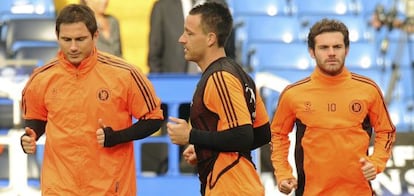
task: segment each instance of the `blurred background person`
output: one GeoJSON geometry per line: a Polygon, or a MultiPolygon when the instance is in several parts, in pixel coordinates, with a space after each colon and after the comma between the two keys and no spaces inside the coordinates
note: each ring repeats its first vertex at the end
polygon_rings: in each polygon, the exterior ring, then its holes
{"type": "MultiPolygon", "coordinates": [[[[196,64],[188,62],[184,59],[184,50],[181,44],[178,43],[178,39],[183,32],[184,20],[185,17],[193,6],[205,2],[210,2],[212,1],[227,5],[226,0],[209,0],[205,1],[185,0],[159,0],[154,3],[151,14],[150,23],[149,43],[148,64],[150,69],[150,73],[196,73],[200,72],[196,64]]],[[[235,58],[235,41],[234,30],[226,44],[225,48],[227,56],[235,58]]]]}
{"type": "Polygon", "coordinates": [[[109,0],[80,0],[80,4],[86,5],[90,7],[95,13],[95,15],[98,25],[99,36],[97,42],[97,48],[101,51],[109,53],[117,56],[122,58],[122,47],[121,40],[120,27],[119,22],[117,18],[111,15],[106,13],[106,10],[108,6],[109,0]]]}
{"type": "Polygon", "coordinates": [[[379,3],[376,7],[375,12],[372,16],[371,25],[378,30],[383,27],[388,27],[388,30],[393,30],[394,28],[403,30],[408,33],[414,33],[414,0],[394,0],[391,5],[393,6],[388,10],[385,8],[390,6],[379,3]]]}

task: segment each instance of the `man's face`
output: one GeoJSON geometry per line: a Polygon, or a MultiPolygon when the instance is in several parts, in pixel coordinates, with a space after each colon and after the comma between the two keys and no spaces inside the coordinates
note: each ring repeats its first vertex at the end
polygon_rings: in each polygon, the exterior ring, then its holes
{"type": "Polygon", "coordinates": [[[188,15],[185,21],[183,34],[180,37],[178,41],[184,46],[185,59],[189,61],[200,62],[198,61],[202,60],[206,50],[208,46],[208,39],[206,33],[203,32],[201,25],[201,15],[197,14],[199,15],[188,15]]]}
{"type": "Polygon", "coordinates": [[[88,57],[89,57],[95,46],[98,34],[97,33],[92,37],[85,24],[81,22],[76,22],[78,23],[62,24],[60,26],[60,31],[58,39],[58,43],[62,52],[63,52],[66,59],[74,65],[77,66],[81,63],[81,61],[88,57]]]}
{"type": "Polygon", "coordinates": [[[333,75],[331,76],[337,75],[342,72],[343,66],[344,68],[345,58],[348,52],[348,48],[345,47],[343,36],[340,32],[327,32],[319,35],[315,37],[315,50],[309,49],[310,54],[315,60],[317,65],[321,70],[324,73],[328,75],[333,75]]]}

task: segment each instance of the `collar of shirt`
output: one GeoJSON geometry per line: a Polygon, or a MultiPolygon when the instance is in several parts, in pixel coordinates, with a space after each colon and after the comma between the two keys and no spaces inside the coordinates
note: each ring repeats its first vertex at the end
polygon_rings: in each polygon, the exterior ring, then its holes
{"type": "Polygon", "coordinates": [[[90,56],[81,61],[80,65],[79,66],[75,66],[66,59],[62,51],[59,51],[58,57],[61,64],[63,64],[64,69],[66,69],[69,73],[74,74],[85,74],[87,73],[94,68],[97,63],[97,58],[98,52],[96,48],[94,48],[90,56]]]}

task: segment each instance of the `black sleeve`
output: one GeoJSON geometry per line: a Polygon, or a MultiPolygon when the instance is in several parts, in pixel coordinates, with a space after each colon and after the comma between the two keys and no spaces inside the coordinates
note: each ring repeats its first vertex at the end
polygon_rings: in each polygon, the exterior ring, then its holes
{"type": "Polygon", "coordinates": [[[270,125],[268,121],[267,123],[259,127],[255,128],[254,129],[254,141],[251,150],[253,150],[264,145],[269,143],[271,139],[271,136],[270,125]]]}
{"type": "Polygon", "coordinates": [[[24,127],[29,127],[33,129],[35,131],[36,135],[36,141],[45,133],[45,129],[47,121],[38,120],[34,119],[27,119],[25,120],[24,121],[24,127]]]}
{"type": "Polygon", "coordinates": [[[146,120],[140,120],[135,123],[131,126],[125,129],[119,131],[115,131],[110,127],[105,127],[104,129],[105,139],[104,143],[104,147],[111,147],[121,143],[123,143],[131,141],[145,138],[149,136],[158,130],[161,126],[163,122],[163,120],[157,119],[150,119],[146,120]]]}
{"type": "Polygon", "coordinates": [[[252,125],[245,125],[223,131],[218,131],[216,132],[199,130],[192,128],[190,135],[189,143],[192,144],[198,145],[204,148],[208,148],[216,151],[227,152],[242,152],[250,150],[254,140],[253,128],[252,125]]]}

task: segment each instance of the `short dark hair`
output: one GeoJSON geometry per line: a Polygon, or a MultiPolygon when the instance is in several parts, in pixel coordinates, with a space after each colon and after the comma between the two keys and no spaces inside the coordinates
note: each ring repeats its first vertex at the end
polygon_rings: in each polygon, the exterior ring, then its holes
{"type": "Polygon", "coordinates": [[[194,7],[188,14],[193,15],[201,14],[201,26],[203,31],[207,33],[208,32],[213,32],[217,35],[218,43],[219,48],[224,46],[232,30],[233,22],[232,16],[228,8],[222,4],[214,2],[208,2],[194,7]]]}
{"type": "Polygon", "coordinates": [[[349,33],[348,29],[344,23],[338,20],[325,18],[315,23],[310,29],[308,36],[308,48],[316,49],[315,48],[315,38],[316,36],[325,32],[339,32],[343,34],[344,40],[343,39],[346,48],[348,48],[350,43],[349,38],[349,33]]]}
{"type": "Polygon", "coordinates": [[[59,36],[60,30],[60,25],[63,24],[68,24],[80,22],[84,23],[93,37],[97,30],[98,29],[96,19],[94,13],[92,9],[85,5],[77,4],[70,4],[66,6],[59,12],[59,14],[56,20],[56,30],[57,36],[59,36]]]}

